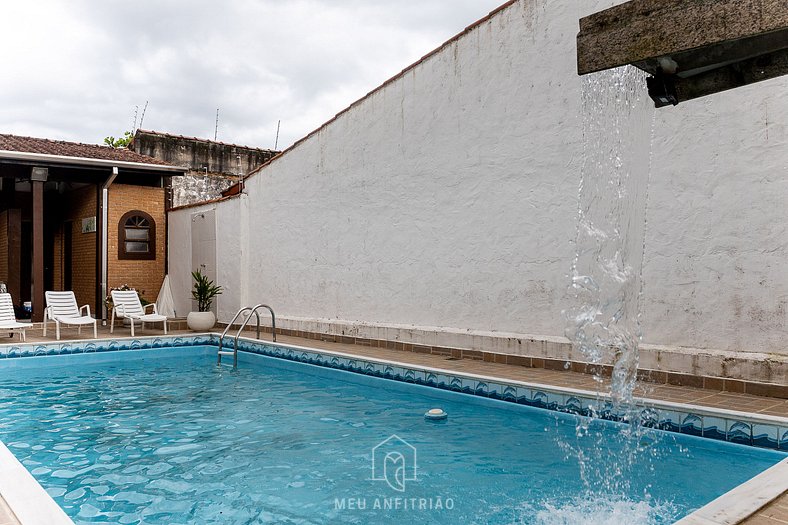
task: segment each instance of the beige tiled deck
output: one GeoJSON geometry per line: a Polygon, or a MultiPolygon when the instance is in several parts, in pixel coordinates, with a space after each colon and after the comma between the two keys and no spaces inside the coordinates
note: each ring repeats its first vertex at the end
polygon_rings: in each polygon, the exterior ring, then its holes
{"type": "Polygon", "coordinates": [[[3,498],[0,494],[0,525],[20,525],[20,523],[3,498]]]}
{"type": "MultiPolygon", "coordinates": [[[[278,335],[277,340],[281,343],[334,351],[366,357],[397,361],[417,365],[554,386],[596,391],[599,385],[596,379],[590,375],[567,371],[559,371],[466,359],[456,359],[445,356],[382,348],[278,335]]],[[[788,417],[788,400],[782,399],[696,388],[647,383],[639,383],[635,394],[645,398],[775,416],[788,417]]],[[[747,525],[788,525],[788,492],[743,522],[747,525]]],[[[41,328],[30,328],[27,335],[27,342],[54,342],[54,337],[42,338],[41,328]]],[[[99,337],[130,337],[128,328],[116,329],[114,335],[110,336],[108,327],[99,327],[99,337]]],[[[92,339],[92,334],[85,329],[80,337],[75,330],[65,330],[62,340],[92,339]]],[[[162,335],[162,330],[148,329],[144,331],[137,330],[136,336],[162,335]]],[[[192,333],[184,330],[173,330],[170,334],[192,333]]],[[[4,525],[2,509],[0,505],[0,525],[4,525]]],[[[262,340],[270,340],[270,334],[263,334],[262,340]]],[[[7,342],[0,337],[0,344],[7,342]]],[[[16,336],[12,342],[19,342],[16,336]]]]}
{"type": "Polygon", "coordinates": [[[741,523],[744,525],[788,525],[788,491],[783,495],[761,509],[755,514],[741,523]]]}

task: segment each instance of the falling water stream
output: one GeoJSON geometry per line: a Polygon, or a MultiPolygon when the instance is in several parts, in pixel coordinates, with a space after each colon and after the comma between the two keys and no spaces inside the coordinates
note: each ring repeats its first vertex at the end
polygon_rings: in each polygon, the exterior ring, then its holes
{"type": "Polygon", "coordinates": [[[672,521],[674,510],[669,502],[652,501],[646,493],[641,501],[632,501],[621,495],[629,493],[633,470],[658,460],[653,444],[658,435],[640,424],[641,413],[634,403],[641,325],[640,320],[645,228],[655,110],[645,91],[645,73],[629,66],[582,77],[583,160],[578,191],[576,250],[569,276],[568,306],[565,311],[567,336],[572,342],[574,355],[598,367],[598,410],[614,413],[629,423],[620,432],[621,456],[613,463],[604,458],[609,446],[589,419],[582,419],[577,426],[577,441],[558,443],[568,458],[578,460],[586,491],[566,508],[547,507],[540,518],[544,524],[574,524],[663,523],[672,521]],[[605,379],[601,366],[612,367],[612,377],[605,379]]]}
{"type": "Polygon", "coordinates": [[[567,319],[566,333],[577,351],[591,364],[613,366],[610,393],[615,403],[626,406],[632,403],[638,360],[638,347],[641,336],[640,305],[652,134],[655,111],[645,91],[645,73],[629,65],[584,77],[582,87],[583,125],[583,162],[578,193],[578,220],[575,255],[570,274],[570,307],[565,312],[567,319]]]}

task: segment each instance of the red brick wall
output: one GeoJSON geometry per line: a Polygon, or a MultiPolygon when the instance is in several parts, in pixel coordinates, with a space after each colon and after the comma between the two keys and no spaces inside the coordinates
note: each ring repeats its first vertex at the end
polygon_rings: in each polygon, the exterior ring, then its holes
{"type": "Polygon", "coordinates": [[[138,290],[147,301],[155,302],[165,275],[166,230],[165,201],[165,189],[115,184],[109,188],[108,225],[108,284],[109,288],[126,284],[138,290]],[[155,260],[118,260],[118,223],[125,213],[133,210],[140,210],[151,216],[155,222],[156,235],[155,260]]]}
{"type": "MultiPolygon", "coordinates": [[[[155,301],[164,277],[166,221],[164,209],[164,189],[116,184],[110,187],[108,194],[108,288],[127,284],[142,292],[143,297],[149,301],[155,301]],[[122,216],[130,210],[141,210],[150,215],[156,223],[156,260],[118,260],[118,224],[122,216]]],[[[100,315],[99,305],[95,305],[96,277],[96,233],[82,233],[82,219],[98,215],[96,187],[91,186],[63,195],[70,201],[64,204],[64,223],[54,237],[54,285],[56,290],[62,290],[64,285],[63,264],[64,251],[62,229],[71,220],[72,236],[72,287],[80,305],[90,304],[92,314],[100,315]]]]}

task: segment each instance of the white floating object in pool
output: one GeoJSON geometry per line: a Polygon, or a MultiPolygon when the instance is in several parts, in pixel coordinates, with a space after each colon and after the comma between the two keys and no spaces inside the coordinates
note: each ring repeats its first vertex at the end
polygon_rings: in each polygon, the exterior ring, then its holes
{"type": "Polygon", "coordinates": [[[440,408],[434,408],[426,412],[424,417],[429,420],[443,420],[448,418],[448,414],[440,408]]]}

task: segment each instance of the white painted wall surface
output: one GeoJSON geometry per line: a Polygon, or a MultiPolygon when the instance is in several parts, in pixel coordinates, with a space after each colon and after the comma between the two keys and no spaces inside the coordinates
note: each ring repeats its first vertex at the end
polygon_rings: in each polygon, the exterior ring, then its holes
{"type": "Polygon", "coordinates": [[[192,244],[192,224],[197,216],[207,211],[215,210],[217,247],[216,252],[216,283],[221,285],[224,290],[214,301],[218,318],[228,322],[237,310],[241,299],[241,256],[242,248],[241,237],[238,232],[238,220],[241,198],[223,202],[221,207],[211,204],[186,208],[168,215],[169,238],[168,243],[168,265],[176,312],[179,317],[184,317],[193,307],[191,296],[192,279],[190,272],[197,269],[193,261],[192,244]]]}
{"type": "MultiPolygon", "coordinates": [[[[219,318],[227,321],[241,303],[268,302],[281,317],[335,319],[361,323],[412,325],[557,336],[563,334],[562,304],[574,250],[577,192],[582,144],[580,81],[575,72],[575,38],[578,18],[614,2],[565,0],[520,0],[357,104],[247,180],[247,196],[216,203],[219,281],[227,289],[219,301],[219,318]]],[[[786,328],[788,289],[788,79],[783,78],[657,111],[645,254],[644,339],[651,344],[788,353],[786,328]]],[[[199,207],[170,213],[170,272],[179,309],[188,296],[188,243],[185,222],[199,207]]]]}

